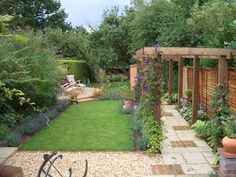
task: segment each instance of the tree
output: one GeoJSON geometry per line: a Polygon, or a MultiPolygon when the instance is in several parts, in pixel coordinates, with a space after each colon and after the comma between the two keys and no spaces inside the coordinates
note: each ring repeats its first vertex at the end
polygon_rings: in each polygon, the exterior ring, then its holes
{"type": "Polygon", "coordinates": [[[59,29],[49,29],[45,30],[45,34],[46,38],[51,46],[53,46],[56,50],[58,56],[65,58],[71,58],[76,59],[89,60],[89,56],[88,39],[89,35],[87,31],[82,27],[76,27],[78,28],[65,32],[64,32],[59,29]]]}
{"type": "Polygon", "coordinates": [[[202,6],[195,5],[192,12],[192,15],[189,21],[190,26],[193,32],[194,33],[199,35],[202,42],[201,41],[201,46],[208,47],[225,47],[225,43],[229,43],[235,40],[236,33],[236,29],[234,25],[234,22],[236,18],[236,6],[235,2],[231,1],[233,2],[222,0],[217,0],[213,1],[210,1],[206,3],[202,6]]]}
{"type": "Polygon", "coordinates": [[[104,12],[104,15],[102,23],[98,28],[93,31],[90,37],[90,46],[92,55],[95,56],[94,61],[98,66],[103,68],[112,67],[124,67],[128,68],[128,66],[131,62],[131,55],[130,50],[131,38],[129,32],[129,20],[128,16],[123,15],[119,15],[119,10],[116,6],[110,10],[104,12]]]}
{"type": "Polygon", "coordinates": [[[65,9],[61,9],[61,5],[59,1],[53,0],[16,0],[18,1],[10,0],[1,0],[0,3],[0,15],[11,15],[15,17],[12,21],[11,24],[12,27],[16,28],[20,27],[21,28],[31,27],[36,30],[39,29],[44,29],[47,27],[59,27],[64,30],[71,28],[69,24],[65,22],[66,17],[67,19],[67,15],[64,10],[65,9]]]}

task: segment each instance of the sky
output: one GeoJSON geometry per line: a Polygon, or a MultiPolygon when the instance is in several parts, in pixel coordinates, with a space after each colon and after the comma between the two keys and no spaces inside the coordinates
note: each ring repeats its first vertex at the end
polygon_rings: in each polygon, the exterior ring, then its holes
{"type": "Polygon", "coordinates": [[[130,4],[130,0],[60,0],[62,8],[64,8],[66,13],[68,14],[67,22],[71,22],[72,26],[78,26],[82,25],[86,27],[89,23],[91,26],[96,27],[101,23],[103,11],[108,8],[110,8],[118,4],[121,10],[125,5],[129,5],[130,4]]]}

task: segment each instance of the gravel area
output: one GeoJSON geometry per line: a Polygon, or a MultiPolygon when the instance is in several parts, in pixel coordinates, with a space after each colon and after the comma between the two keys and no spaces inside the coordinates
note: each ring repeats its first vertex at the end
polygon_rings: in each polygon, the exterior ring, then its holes
{"type": "MultiPolygon", "coordinates": [[[[68,170],[71,166],[73,173],[72,177],[81,177],[84,171],[85,167],[85,159],[89,160],[88,161],[88,177],[124,177],[131,177],[148,176],[152,175],[152,173],[150,165],[163,163],[163,161],[160,156],[161,155],[149,156],[141,152],[60,152],[63,156],[63,158],[56,161],[55,166],[62,172],[63,176],[68,176],[68,170]]],[[[22,167],[24,172],[25,177],[33,177],[37,176],[38,169],[43,161],[43,155],[49,152],[17,152],[4,163],[10,165],[22,167]]],[[[59,176],[53,169],[52,174],[54,177],[59,176]]]]}

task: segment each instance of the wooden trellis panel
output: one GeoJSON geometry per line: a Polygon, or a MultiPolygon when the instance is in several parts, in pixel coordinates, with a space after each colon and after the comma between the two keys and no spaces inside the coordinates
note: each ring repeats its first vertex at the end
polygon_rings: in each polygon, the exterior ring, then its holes
{"type": "MultiPolygon", "coordinates": [[[[209,69],[201,69],[200,72],[200,78],[199,82],[200,88],[200,105],[207,113],[209,116],[211,113],[211,103],[212,99],[211,98],[213,93],[217,87],[218,75],[217,70],[209,69]]],[[[233,111],[236,113],[236,69],[229,69],[228,76],[228,98],[229,104],[233,111]]],[[[187,67],[187,73],[188,88],[192,89],[192,81],[193,71],[192,67],[187,67]]]]}
{"type": "Polygon", "coordinates": [[[234,111],[236,114],[236,69],[229,69],[229,71],[228,75],[229,73],[228,77],[229,75],[228,79],[229,77],[228,86],[229,91],[228,93],[228,97],[229,103],[231,107],[234,111]]]}

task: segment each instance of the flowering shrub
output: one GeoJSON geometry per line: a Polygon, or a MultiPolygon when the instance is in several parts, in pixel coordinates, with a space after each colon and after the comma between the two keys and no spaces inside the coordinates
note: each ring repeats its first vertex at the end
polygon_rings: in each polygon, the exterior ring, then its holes
{"type": "Polygon", "coordinates": [[[156,71],[156,64],[157,64],[155,60],[150,60],[146,57],[144,60],[145,67],[144,70],[139,73],[136,78],[137,82],[135,90],[135,97],[140,103],[139,107],[136,111],[133,118],[133,126],[136,131],[139,131],[140,136],[138,142],[141,150],[145,150],[144,149],[151,153],[155,153],[160,152],[161,144],[164,138],[163,123],[154,121],[153,112],[154,102],[160,99],[162,91],[163,83],[159,75],[156,71]]]}

